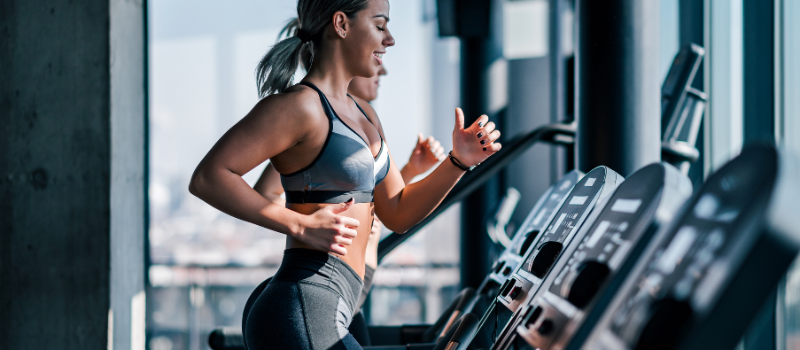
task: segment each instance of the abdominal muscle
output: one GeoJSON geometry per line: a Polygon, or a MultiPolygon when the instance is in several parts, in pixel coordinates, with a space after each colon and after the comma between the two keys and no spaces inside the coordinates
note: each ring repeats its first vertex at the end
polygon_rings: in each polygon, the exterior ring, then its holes
{"type": "MultiPolygon", "coordinates": [[[[343,256],[330,252],[328,253],[338,257],[350,266],[363,279],[365,271],[365,258],[367,243],[370,235],[374,213],[374,203],[361,203],[352,205],[349,209],[339,214],[340,215],[353,218],[359,221],[359,225],[357,229],[357,235],[352,241],[352,245],[346,246],[347,254],[343,256]]],[[[285,207],[299,213],[309,215],[324,207],[337,204],[325,204],[309,203],[303,204],[287,203],[285,207]]],[[[319,250],[308,245],[296,239],[287,236],[286,248],[301,248],[319,250]]]]}

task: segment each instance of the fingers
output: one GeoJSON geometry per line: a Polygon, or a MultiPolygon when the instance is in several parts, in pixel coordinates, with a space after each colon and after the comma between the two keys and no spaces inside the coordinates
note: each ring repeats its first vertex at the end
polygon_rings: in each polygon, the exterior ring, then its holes
{"type": "Polygon", "coordinates": [[[455,126],[456,130],[463,130],[464,128],[464,117],[463,110],[460,108],[456,108],[455,113],[455,126]]]}
{"type": "Polygon", "coordinates": [[[488,123],[489,119],[487,115],[481,115],[473,124],[470,128],[474,128],[476,130],[483,128],[488,123]]]}
{"type": "Polygon", "coordinates": [[[347,255],[347,250],[345,247],[335,243],[329,247],[330,251],[336,254],[344,256],[347,255]]]}
{"type": "Polygon", "coordinates": [[[341,224],[342,224],[347,227],[354,228],[354,229],[359,227],[360,223],[357,219],[352,218],[343,216],[339,216],[338,218],[341,224]]]}
{"type": "Polygon", "coordinates": [[[479,139],[480,144],[484,146],[489,145],[497,140],[501,135],[501,134],[499,130],[495,130],[487,134],[483,133],[479,133],[479,135],[482,135],[479,139]]]}
{"type": "Polygon", "coordinates": [[[335,243],[342,246],[348,246],[352,245],[352,239],[344,236],[335,236],[334,239],[335,243]]]}
{"type": "Polygon", "coordinates": [[[483,132],[487,134],[490,133],[496,129],[496,124],[493,122],[488,122],[482,130],[483,132]]]}
{"type": "Polygon", "coordinates": [[[492,154],[498,152],[502,147],[503,146],[499,143],[493,143],[486,147],[484,147],[485,152],[492,154]]]}
{"type": "Polygon", "coordinates": [[[430,146],[430,150],[431,152],[437,159],[442,160],[444,156],[444,149],[439,141],[433,141],[433,142],[430,146]]]}
{"type": "Polygon", "coordinates": [[[354,203],[354,198],[352,198],[346,202],[340,204],[335,206],[331,206],[333,214],[338,214],[343,212],[349,209],[354,203]]]}
{"type": "Polygon", "coordinates": [[[488,138],[489,142],[494,142],[501,136],[501,132],[498,130],[494,130],[489,134],[487,138],[488,138]]]}

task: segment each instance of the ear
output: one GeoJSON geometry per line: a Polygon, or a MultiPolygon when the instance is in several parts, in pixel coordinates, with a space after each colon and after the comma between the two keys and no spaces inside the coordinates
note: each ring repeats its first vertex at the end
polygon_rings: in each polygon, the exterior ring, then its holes
{"type": "Polygon", "coordinates": [[[332,22],[334,31],[336,36],[342,37],[346,36],[346,34],[349,28],[349,19],[345,13],[341,11],[338,11],[333,14],[332,22]]]}

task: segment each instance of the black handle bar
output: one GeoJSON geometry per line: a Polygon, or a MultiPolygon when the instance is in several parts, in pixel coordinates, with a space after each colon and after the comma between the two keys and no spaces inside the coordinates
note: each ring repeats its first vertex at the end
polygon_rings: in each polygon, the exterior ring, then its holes
{"type": "Polygon", "coordinates": [[[573,145],[576,128],[574,123],[569,124],[558,123],[543,126],[523,135],[517,137],[508,142],[504,142],[502,149],[488,159],[473,171],[465,174],[459,182],[432,213],[405,233],[401,234],[394,232],[379,242],[378,255],[379,262],[396,247],[411,237],[427,224],[454,204],[459,202],[478,188],[498,172],[504,168],[535,144],[539,142],[546,142],[551,144],[568,145],[573,145]]]}

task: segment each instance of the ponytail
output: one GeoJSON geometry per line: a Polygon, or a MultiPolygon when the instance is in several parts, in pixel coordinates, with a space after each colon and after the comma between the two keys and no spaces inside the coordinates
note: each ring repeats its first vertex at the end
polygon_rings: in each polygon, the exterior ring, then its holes
{"type": "Polygon", "coordinates": [[[298,67],[299,60],[304,47],[310,46],[310,42],[304,43],[296,34],[300,22],[295,18],[284,27],[279,36],[287,35],[287,37],[281,40],[269,50],[259,63],[256,70],[256,80],[260,99],[274,93],[279,93],[283,92],[291,86],[294,75],[298,67]],[[290,37],[288,33],[292,33],[290,37]]]}
{"type": "Polygon", "coordinates": [[[299,0],[297,5],[298,17],[290,21],[281,31],[279,35],[279,42],[268,51],[258,64],[256,70],[256,81],[260,98],[276,93],[281,93],[292,86],[294,74],[301,63],[304,69],[309,70],[313,61],[315,49],[321,44],[323,30],[335,12],[341,11],[351,18],[358,12],[366,8],[369,0],[299,0]]]}

